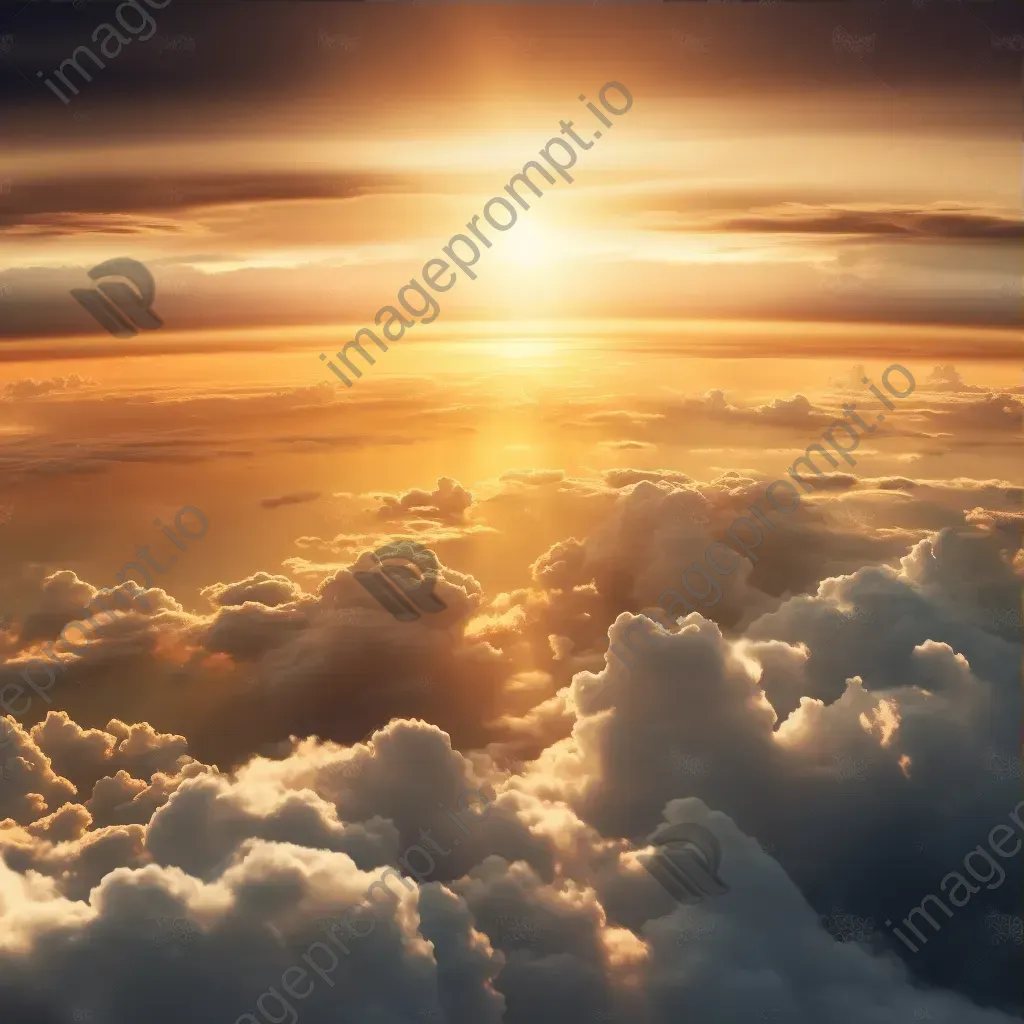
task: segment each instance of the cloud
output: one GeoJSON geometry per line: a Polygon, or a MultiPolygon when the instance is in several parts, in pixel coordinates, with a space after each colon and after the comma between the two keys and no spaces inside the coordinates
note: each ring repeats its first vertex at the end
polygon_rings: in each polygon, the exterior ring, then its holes
{"type": "Polygon", "coordinates": [[[286,576],[257,572],[250,577],[232,584],[215,584],[203,589],[202,594],[211,604],[221,607],[239,606],[251,601],[271,608],[291,602],[299,601],[303,595],[303,590],[286,576]]]}
{"type": "Polygon", "coordinates": [[[566,428],[590,433],[597,431],[609,435],[628,432],[631,444],[678,444],[690,435],[694,440],[707,441],[707,431],[752,426],[819,433],[839,416],[815,405],[806,396],[799,394],[754,406],[735,406],[721,390],[716,389],[699,396],[667,399],[648,399],[649,411],[640,412],[618,411],[603,411],[585,414],[582,418],[563,421],[566,428]]]}
{"type": "Polygon", "coordinates": [[[545,469],[523,470],[509,471],[501,475],[500,480],[504,482],[515,483],[538,486],[560,482],[565,479],[566,474],[563,470],[545,469]]]}
{"type": "Polygon", "coordinates": [[[691,906],[678,906],[639,865],[652,828],[631,839],[603,837],[553,792],[567,788],[538,762],[490,786],[439,730],[424,723],[396,721],[352,749],[303,740],[279,761],[255,758],[235,775],[203,774],[184,780],[143,826],[106,827],[57,843],[46,830],[7,839],[7,854],[46,869],[32,887],[18,870],[0,864],[8,921],[0,978],[23,1004],[63,1017],[101,1002],[95,963],[116,954],[129,982],[103,994],[103,1005],[114,1022],[141,1011],[156,1024],[179,1019],[269,1019],[298,1002],[281,980],[303,995],[302,1017],[316,1024],[336,1017],[339,997],[351,1012],[421,1013],[462,1024],[583,1023],[610,1014],[628,1024],[668,1024],[682,1013],[714,1011],[726,1019],[818,1019],[855,1024],[867,1013],[893,1024],[915,1013],[948,1024],[1010,1024],[1011,1015],[980,1008],[953,991],[916,986],[896,957],[866,943],[838,942],[788,873],[734,817],[693,796],[668,799],[655,822],[695,822],[712,831],[721,847],[721,874],[730,891],[691,906]],[[389,868],[401,870],[405,859],[421,873],[366,896],[389,868]],[[468,787],[490,793],[456,818],[444,815],[468,787]],[[69,879],[115,862],[87,895],[69,879]],[[321,928],[351,918],[362,937],[321,928]],[[55,982],[44,989],[32,983],[45,972],[55,982]],[[162,929],[171,919],[184,923],[174,934],[162,929]],[[346,908],[371,906],[348,918],[346,908]]]}
{"type": "Polygon", "coordinates": [[[49,223],[67,225],[60,233],[74,234],[103,224],[143,222],[141,215],[163,213],[160,223],[175,225],[175,230],[184,230],[184,225],[176,225],[170,215],[249,203],[262,203],[317,199],[352,199],[375,193],[391,193],[409,188],[405,178],[394,175],[328,174],[285,175],[254,171],[239,175],[226,174],[158,176],[150,178],[99,175],[73,181],[55,178],[34,181],[32,189],[19,191],[17,206],[0,215],[0,233],[13,233],[23,226],[31,228],[49,223]]]}
{"type": "Polygon", "coordinates": [[[1022,416],[1024,412],[1024,401],[1009,394],[987,394],[983,397],[954,400],[942,406],[924,410],[922,414],[930,428],[947,431],[955,435],[971,432],[979,432],[995,434],[1008,433],[1020,437],[1022,430],[1022,416]]]}
{"type": "MultiPolygon", "coordinates": [[[[876,924],[870,946],[835,942],[823,920],[840,912],[876,923],[917,903],[923,877],[941,878],[1016,801],[1012,779],[999,783],[985,767],[989,749],[1013,749],[1019,699],[1010,644],[970,621],[978,601],[1015,580],[996,552],[1005,535],[946,535],[915,547],[899,571],[869,568],[822,582],[816,594],[785,600],[734,640],[697,614],[661,638],[654,655],[628,668],[614,657],[577,672],[567,691],[531,712],[543,748],[508,773],[480,749],[459,752],[438,726],[399,718],[351,746],[307,737],[270,756],[249,756],[227,774],[187,758],[185,738],[118,721],[91,731],[54,712],[29,735],[16,729],[19,755],[37,773],[9,792],[15,822],[0,832],[9,943],[27,951],[15,962],[0,953],[0,980],[24,994],[42,967],[58,974],[44,1005],[61,1014],[95,1005],[93,958],[113,944],[136,986],[105,1003],[115,1022],[131,1007],[159,1024],[168,1014],[230,1018],[276,1004],[282,973],[324,936],[317,922],[341,914],[414,844],[430,853],[407,861],[429,871],[376,909],[372,934],[313,960],[325,968],[302,1010],[311,1021],[331,1019],[342,984],[346,1009],[412,1004],[464,1021],[584,1020],[612,1011],[629,1024],[652,1024],[725,999],[740,1020],[778,1011],[795,1019],[858,1020],[867,1009],[848,996],[829,1004],[836,977],[851,979],[885,1021],[921,1008],[937,1021],[1009,1024],[1010,1017],[940,987],[977,939],[967,914],[904,968],[893,935],[876,924]],[[698,821],[718,836],[728,893],[690,908],[675,905],[636,861],[659,822],[698,821]],[[495,794],[485,820],[455,822],[444,813],[467,785],[495,794]],[[750,987],[728,979],[741,961],[770,981],[750,987]],[[181,940],[157,933],[164,918],[190,922],[181,940]],[[92,789],[83,805],[58,768],[92,789]],[[843,618],[848,607],[873,611],[871,622],[843,618]],[[833,854],[837,844],[856,853],[858,868],[833,854]],[[927,990],[913,981],[908,967],[938,982],[927,990]],[[929,812],[937,798],[950,803],[950,817],[929,812]],[[29,869],[42,881],[29,891],[20,880],[29,869]],[[459,984],[443,980],[458,963],[459,984]],[[921,847],[912,862],[897,851],[921,847]]],[[[232,615],[255,616],[251,632],[285,648],[296,641],[268,633],[268,613],[283,613],[312,639],[327,630],[338,610],[362,604],[362,636],[377,614],[389,646],[402,637],[341,572],[321,586],[317,605],[281,577],[259,572],[243,582],[211,588],[214,638],[232,615]]],[[[574,539],[536,562],[534,609],[562,661],[574,646],[551,628],[565,614],[566,638],[600,592],[579,585],[590,573],[590,544],[574,539]]],[[[619,499],[632,515],[693,499],[689,485],[641,480],[619,499]]],[[[468,583],[442,566],[444,601],[461,616],[474,614],[468,583]]],[[[49,590],[54,607],[80,600],[81,581],[61,575],[49,590]]],[[[1013,952],[995,946],[986,985],[1008,975],[1013,952]]],[[[1010,881],[989,897],[1011,913],[1017,893],[1010,881]]],[[[300,694],[296,647],[290,655],[291,703],[300,694]]],[[[624,613],[609,629],[614,644],[633,617],[624,613]]],[[[399,669],[378,664],[374,677],[397,678],[399,669]]],[[[469,661],[477,686],[484,663],[469,661]]],[[[327,662],[352,665],[338,649],[327,662]]]]}
{"type": "MultiPolygon", "coordinates": [[[[774,515],[754,553],[721,578],[722,600],[659,626],[641,615],[760,496],[768,479],[752,470],[728,469],[707,481],[673,468],[619,469],[583,479],[558,469],[517,471],[468,490],[452,480],[383,497],[408,537],[438,536],[442,612],[399,623],[354,579],[383,535],[363,493],[342,498],[352,525],[331,541],[303,537],[299,548],[336,547],[337,562],[260,568],[204,586],[197,613],[154,588],[149,613],[132,612],[80,651],[63,650],[54,708],[35,696],[0,756],[11,777],[0,783],[0,890],[6,925],[0,948],[0,999],[44,1020],[102,1008],[112,1022],[280,1018],[288,968],[305,968],[315,987],[295,1010],[314,1024],[346,1012],[494,1024],[584,1024],[612,1013],[625,1024],[668,1024],[697,1011],[730,1020],[901,1021],[920,1011],[948,1024],[1009,1024],[1016,1004],[1013,944],[991,945],[981,913],[1015,914],[1022,884],[1014,876],[962,909],[913,957],[883,921],[900,921],[1019,801],[1012,759],[1018,744],[1020,631],[998,616],[1020,599],[1020,487],[1010,479],[834,474],[790,516],[774,515]],[[681,908],[659,888],[638,860],[663,822],[698,821],[719,837],[727,894],[681,908]],[[315,947],[326,979],[301,958],[389,866],[404,874],[369,934],[330,955],[315,947]],[[458,546],[468,541],[509,551],[509,583],[477,580],[458,546]],[[489,814],[457,824],[448,814],[467,785],[488,793],[489,814]],[[538,501],[551,503],[550,540],[526,518],[538,501]],[[835,941],[835,921],[855,921],[859,940],[835,941]],[[111,989],[106,963],[129,980],[111,989]]],[[[59,568],[22,595],[21,630],[6,637],[0,688],[8,702],[37,643],[99,600],[92,582],[59,568]]],[[[735,421],[805,423],[828,406],[790,401],[748,407],[735,421]]],[[[937,393],[914,409],[926,418],[988,397],[937,393]]],[[[247,417],[261,399],[243,395],[204,401],[247,417]]],[[[699,407],[729,417],[738,406],[706,395],[699,407]]],[[[323,413],[315,391],[281,400],[323,413]]]]}
{"type": "MultiPolygon", "coordinates": [[[[146,388],[129,396],[74,374],[39,382],[28,378],[10,383],[0,402],[31,404],[31,420],[5,439],[0,455],[0,478],[14,481],[23,477],[104,473],[123,463],[190,464],[221,458],[249,458],[262,454],[311,454],[335,450],[355,451],[372,447],[419,444],[423,438],[413,422],[430,397],[403,399],[401,386],[395,384],[391,407],[377,400],[358,398],[360,431],[352,432],[352,409],[329,383],[282,389],[271,387],[206,385],[146,388]]],[[[453,413],[449,420],[456,429],[465,418],[453,413]]],[[[1,356],[19,346],[0,346],[1,356]]]]}
{"type": "Polygon", "coordinates": [[[621,440],[623,441],[602,442],[600,446],[613,450],[653,450],[656,446],[647,442],[628,440],[621,440]]]}
{"type": "Polygon", "coordinates": [[[957,393],[983,393],[987,390],[981,386],[967,384],[960,373],[952,364],[934,366],[928,376],[919,386],[924,390],[957,393]]]}
{"type": "Polygon", "coordinates": [[[376,495],[381,504],[377,512],[378,518],[389,520],[414,518],[435,520],[448,523],[459,523],[465,521],[467,512],[473,504],[473,495],[451,478],[443,477],[438,480],[436,489],[432,491],[414,489],[398,496],[376,495]]]}
{"type": "Polygon", "coordinates": [[[694,219],[687,213],[656,225],[665,230],[860,236],[877,236],[913,239],[1013,242],[1024,237],[1024,232],[1019,217],[1007,212],[974,208],[960,204],[938,203],[928,206],[828,205],[793,202],[785,202],[773,206],[750,210],[741,215],[722,214],[694,219]]]}
{"type": "Polygon", "coordinates": [[[28,400],[40,396],[80,390],[97,385],[95,380],[76,374],[71,374],[37,381],[31,378],[23,378],[7,383],[0,394],[0,401],[14,402],[28,400]]]}
{"type": "Polygon", "coordinates": [[[313,502],[320,498],[322,492],[316,491],[300,491],[296,492],[292,492],[276,497],[265,498],[261,499],[260,504],[262,507],[270,509],[288,505],[293,505],[313,502]]]}
{"type": "Polygon", "coordinates": [[[84,234],[104,236],[172,235],[186,233],[186,227],[168,218],[149,217],[116,212],[100,214],[85,214],[61,211],[45,214],[21,214],[16,223],[11,223],[11,215],[0,216],[0,222],[7,220],[7,225],[0,223],[0,235],[13,239],[27,238],[40,239],[74,238],[84,234]]]}

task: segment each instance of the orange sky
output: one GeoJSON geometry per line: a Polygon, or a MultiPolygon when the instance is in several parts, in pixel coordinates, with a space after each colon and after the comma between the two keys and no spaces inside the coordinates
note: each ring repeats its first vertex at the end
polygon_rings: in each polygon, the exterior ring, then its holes
{"type": "MultiPolygon", "coordinates": [[[[615,319],[622,336],[649,334],[643,320],[677,321],[677,338],[694,334],[683,322],[727,319],[970,324],[962,334],[918,334],[951,356],[969,347],[979,359],[1004,359],[1015,336],[976,328],[1014,325],[1019,315],[1019,165],[1016,89],[1003,55],[979,50],[986,74],[958,81],[939,38],[924,67],[887,67],[881,47],[871,60],[836,49],[834,18],[793,8],[757,11],[740,23],[724,9],[668,7],[629,12],[606,8],[403,10],[400,20],[381,9],[310,9],[287,21],[265,83],[249,71],[226,77],[235,53],[226,20],[210,11],[194,56],[164,53],[158,74],[146,78],[126,51],[117,71],[140,76],[135,92],[114,91],[101,72],[66,109],[44,90],[18,107],[4,162],[13,189],[0,199],[0,284],[9,284],[3,335],[36,339],[27,347],[5,347],[5,359],[33,360],[61,337],[81,337],[85,352],[111,352],[110,342],[68,295],[90,266],[118,255],[142,260],[154,274],[165,331],[134,340],[147,350],[263,346],[268,325],[336,324],[339,337],[366,323],[525,164],[569,118],[586,138],[598,123],[576,96],[595,100],[604,81],[621,80],[635,102],[577,161],[572,185],[558,179],[479,260],[477,281],[463,280],[439,299],[441,316],[407,335],[410,340],[457,342],[460,320],[484,322],[483,332],[504,336],[516,321],[563,321],[554,334],[579,333],[568,321],[615,319]],[[189,95],[196,76],[219,79],[198,106],[189,95]],[[28,125],[29,114],[55,131],[42,134],[28,125]]],[[[257,64],[273,23],[245,43],[257,64]]],[[[301,337],[282,332],[273,343],[306,346],[301,337]]],[[[411,373],[418,360],[391,353],[411,373]]],[[[175,14],[160,14],[170,36],[175,14]]]]}
{"type": "Polygon", "coordinates": [[[297,3],[157,0],[150,39],[142,29],[65,105],[43,85],[114,5],[21,2],[0,12],[0,710],[8,716],[0,779],[0,1019],[108,1024],[298,1023],[265,1007],[330,914],[348,915],[384,866],[402,864],[418,881],[301,1011],[301,1023],[433,1020],[454,1024],[676,1024],[680,1021],[1011,1024],[1018,1019],[1020,875],[977,875],[972,847],[1019,797],[1022,468],[1020,53],[1012,45],[1023,8],[986,3],[297,3]],[[555,176],[504,231],[486,224],[477,262],[443,291],[426,270],[530,161],[566,156],[560,120],[580,134],[571,182],[555,176]],[[696,906],[665,903],[643,861],[666,821],[712,832],[729,892],[696,906]],[[74,289],[128,308],[127,283],[89,279],[98,264],[122,257],[149,268],[161,327],[118,338],[94,321],[74,289]],[[399,619],[360,577],[410,541],[427,549],[440,607],[399,619]],[[416,279],[438,304],[402,326],[348,388],[324,365],[416,279]],[[981,896],[917,956],[882,929],[950,880],[981,896]],[[495,794],[488,822],[455,832],[447,815],[463,786],[495,794]],[[94,627],[111,586],[128,578],[147,588],[146,603],[94,627]],[[602,122],[587,107],[611,81],[630,91],[632,107],[602,122]],[[179,546],[163,530],[191,507],[207,527],[179,546]],[[442,849],[433,875],[408,867],[435,825],[442,849]],[[182,949],[150,941],[170,921],[191,928],[182,949]]]}
{"type": "MultiPolygon", "coordinates": [[[[126,528],[209,486],[224,503],[221,518],[236,523],[259,497],[292,490],[343,493],[427,485],[445,472],[478,483],[520,466],[555,466],[579,473],[668,464],[701,475],[732,464],[703,421],[654,447],[607,447],[642,440],[630,421],[578,436],[573,408],[661,415],[661,403],[719,387],[750,406],[795,393],[823,395],[857,363],[873,374],[898,359],[925,377],[936,363],[954,363],[970,382],[995,388],[1019,386],[1019,86],[1007,57],[957,24],[892,17],[883,27],[844,13],[843,31],[881,32],[869,56],[837,50],[835,14],[790,6],[750,10],[739,20],[724,6],[459,8],[311,5],[280,12],[268,4],[241,35],[236,17],[217,7],[169,8],[158,13],[159,35],[122,53],[65,107],[44,89],[12,94],[4,169],[12,188],[0,197],[0,379],[86,377],[3,412],[2,430],[32,447],[34,472],[11,486],[31,508],[46,508],[51,484],[36,471],[65,473],[84,518],[112,482],[47,439],[69,436],[112,474],[126,528]],[[460,275],[431,324],[416,324],[347,391],[317,358],[336,351],[436,255],[570,119],[586,137],[600,126],[578,96],[594,101],[608,80],[627,86],[634,104],[577,159],[571,184],[558,178],[478,260],[475,281],[460,275]],[[162,329],[119,340],[105,333],[69,295],[96,263],[121,255],[142,261],[153,274],[162,329]],[[200,430],[209,440],[168,462],[124,453],[134,445],[200,430]],[[913,49],[914,58],[889,62],[884,42],[913,49]],[[209,449],[229,453],[213,474],[202,464],[209,449]],[[174,38],[195,44],[167,52],[174,38]]],[[[211,558],[242,561],[238,545],[255,544],[277,561],[294,555],[294,510],[241,529],[211,558]]],[[[55,541],[58,516],[37,543],[40,561],[75,556],[99,567],[116,557],[116,537],[55,541]]],[[[33,67],[54,68],[83,39],[68,23],[33,54],[33,67]]],[[[742,464],[771,473],[780,456],[750,451],[740,436],[730,439],[742,464]]],[[[806,428],[794,423],[768,445],[803,450],[806,428]]],[[[233,571],[207,565],[182,568],[184,574],[233,571]]]]}

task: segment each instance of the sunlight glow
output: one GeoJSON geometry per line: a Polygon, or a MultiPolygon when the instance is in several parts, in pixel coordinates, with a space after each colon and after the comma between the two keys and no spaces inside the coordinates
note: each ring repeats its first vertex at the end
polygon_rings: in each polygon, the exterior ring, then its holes
{"type": "Polygon", "coordinates": [[[491,356],[508,359],[537,359],[551,356],[555,354],[558,348],[556,342],[528,340],[518,338],[499,342],[488,343],[481,346],[481,350],[491,356]]]}
{"type": "Polygon", "coordinates": [[[508,231],[495,241],[493,255],[495,260],[521,268],[548,266],[562,261],[565,255],[556,235],[537,221],[528,220],[524,214],[508,231]]]}

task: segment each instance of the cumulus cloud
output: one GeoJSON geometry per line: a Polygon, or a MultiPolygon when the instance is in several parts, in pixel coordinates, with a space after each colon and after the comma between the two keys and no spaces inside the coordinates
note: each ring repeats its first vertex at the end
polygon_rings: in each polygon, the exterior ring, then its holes
{"type": "Polygon", "coordinates": [[[238,606],[250,601],[270,607],[274,607],[299,600],[303,594],[301,588],[286,576],[258,572],[246,579],[232,584],[218,583],[204,589],[202,593],[213,605],[221,607],[238,606]]]}
{"type": "MultiPolygon", "coordinates": [[[[89,816],[69,805],[60,836],[55,822],[5,838],[0,880],[7,920],[0,975],[11,1004],[62,1017],[103,1007],[113,1020],[214,1020],[336,1019],[339,998],[350,1012],[490,1024],[620,1019],[630,1024],[668,1024],[685,1014],[713,1012],[723,1020],[770,1019],[859,1023],[867,1015],[894,1024],[912,1014],[950,1024],[1008,1024],[1012,1017],[940,988],[919,986],[870,933],[841,943],[778,860],[729,814],[694,796],[672,796],[636,838],[603,837],[563,800],[567,785],[535,763],[521,776],[489,783],[440,731],[423,723],[396,721],[352,749],[305,739],[281,760],[256,759],[232,776],[205,774],[184,780],[144,825],[84,829],[89,816]],[[640,865],[653,831],[663,822],[692,822],[712,830],[721,848],[720,872],[729,891],[691,906],[678,906],[640,865]],[[114,955],[129,982],[110,991],[95,967],[114,955]],[[479,794],[469,805],[458,801],[469,787],[479,794]],[[409,758],[421,769],[410,778],[409,758]]],[[[698,634],[714,644],[714,630],[698,634]]]]}
{"type": "MultiPolygon", "coordinates": [[[[979,891],[914,955],[883,922],[899,922],[1019,805],[1020,634],[1003,614],[1020,599],[1020,486],[995,477],[828,474],[719,578],[721,600],[662,605],[664,593],[758,500],[769,481],[756,470],[725,470],[707,481],[675,468],[622,468],[584,479],[557,469],[514,472],[469,490],[447,477],[433,488],[385,495],[372,511],[348,498],[353,524],[331,542],[303,537],[300,549],[334,546],[335,561],[256,569],[203,587],[204,611],[190,612],[160,589],[87,646],[58,647],[60,703],[51,708],[21,674],[43,641],[106,598],[75,571],[54,570],[37,585],[0,671],[0,697],[13,707],[0,749],[0,1005],[20,1020],[67,1020],[83,1010],[120,1022],[284,1022],[352,1019],[500,1024],[671,1024],[691,1016],[806,1024],[925,1019],[951,1024],[1009,1024],[1016,1010],[1014,943],[991,944],[985,914],[1018,914],[1022,882],[1010,863],[998,887],[970,875],[979,891]],[[402,538],[442,537],[436,591],[445,609],[399,623],[354,576],[375,570],[379,520],[401,523],[402,538]],[[718,838],[728,892],[680,907],[642,867],[665,823],[699,823],[718,838]],[[483,583],[459,548],[472,538],[500,543],[519,572],[509,584],[483,583]],[[546,501],[560,532],[513,527],[546,501]],[[390,881],[368,911],[366,892],[390,870],[390,881]]],[[[814,424],[828,409],[799,397],[740,410],[718,394],[698,402],[706,413],[746,423],[814,424]]],[[[924,424],[972,406],[988,432],[1005,432],[986,395],[937,390],[918,411],[924,424]]]]}
{"type": "Polygon", "coordinates": [[[944,364],[933,367],[928,376],[920,385],[924,390],[944,392],[961,393],[971,392],[976,393],[984,393],[986,389],[980,386],[966,383],[961,374],[952,364],[944,364]]]}
{"type": "Polygon", "coordinates": [[[79,391],[96,385],[96,380],[77,374],[71,374],[40,380],[29,378],[21,378],[7,383],[0,394],[0,401],[16,402],[47,395],[79,391]]]}
{"type": "Polygon", "coordinates": [[[435,519],[442,522],[458,523],[464,521],[467,511],[473,504],[473,495],[451,478],[443,477],[437,481],[437,488],[432,491],[415,489],[398,496],[384,495],[377,496],[381,504],[376,514],[382,519],[403,519],[408,518],[435,519]]]}

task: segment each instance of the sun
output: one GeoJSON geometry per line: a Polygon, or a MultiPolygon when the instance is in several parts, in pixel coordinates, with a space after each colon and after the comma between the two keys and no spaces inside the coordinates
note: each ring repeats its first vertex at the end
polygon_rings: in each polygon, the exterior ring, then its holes
{"type": "Polygon", "coordinates": [[[526,268],[550,265],[559,261],[562,254],[556,235],[539,224],[535,221],[525,220],[522,217],[503,234],[494,240],[493,257],[498,262],[503,262],[513,267],[526,268]]]}
{"type": "Polygon", "coordinates": [[[487,251],[487,279],[478,293],[481,301],[496,318],[503,320],[559,316],[565,304],[566,275],[571,263],[569,250],[558,232],[540,218],[529,220],[527,213],[522,215],[506,232],[491,232],[492,248],[487,251]]]}

